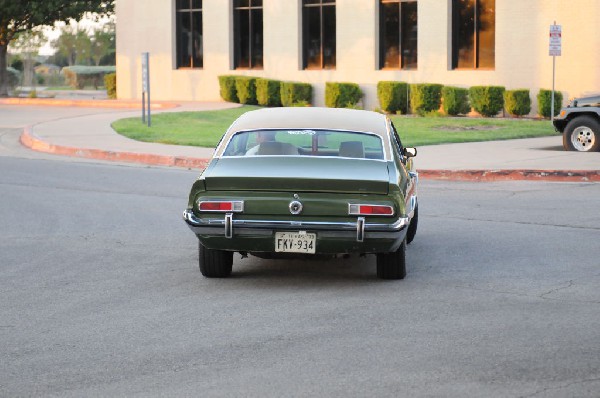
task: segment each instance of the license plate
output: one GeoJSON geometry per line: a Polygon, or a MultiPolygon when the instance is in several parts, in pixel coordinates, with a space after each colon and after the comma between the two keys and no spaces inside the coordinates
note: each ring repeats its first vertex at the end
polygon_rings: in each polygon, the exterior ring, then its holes
{"type": "Polygon", "coordinates": [[[316,239],[316,233],[308,233],[302,231],[298,232],[275,232],[275,252],[300,253],[306,253],[313,254],[315,253],[316,239]]]}

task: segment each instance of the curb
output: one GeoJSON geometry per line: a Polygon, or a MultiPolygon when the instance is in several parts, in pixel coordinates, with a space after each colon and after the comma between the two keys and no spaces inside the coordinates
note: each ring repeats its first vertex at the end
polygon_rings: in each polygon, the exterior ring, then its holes
{"type": "Polygon", "coordinates": [[[167,166],[204,169],[207,165],[210,159],[193,158],[189,157],[149,154],[129,152],[109,151],[108,150],[79,148],[51,144],[44,141],[35,135],[32,131],[32,126],[26,126],[20,137],[20,142],[25,146],[35,151],[54,154],[75,157],[119,162],[136,163],[148,165],[167,166]]]}
{"type": "MultiPolygon", "coordinates": [[[[209,163],[210,159],[162,155],[80,148],[51,144],[42,140],[32,132],[32,126],[26,126],[20,137],[20,142],[25,146],[35,151],[59,155],[118,162],[135,163],[149,165],[204,169],[209,163]]],[[[513,181],[542,181],[565,182],[600,182],[600,170],[580,170],[576,171],[556,170],[417,170],[420,178],[434,180],[480,182],[513,181]]]]}
{"type": "Polygon", "coordinates": [[[517,181],[521,180],[530,181],[578,182],[600,182],[600,170],[508,170],[417,170],[420,178],[435,180],[470,181],[492,182],[497,181],[517,181]]]}
{"type": "MultiPolygon", "coordinates": [[[[5,98],[0,100],[0,105],[18,105],[41,106],[70,107],[103,108],[132,109],[142,109],[142,105],[141,102],[135,101],[131,101],[104,99],[82,100],[59,99],[47,98],[5,98]]],[[[163,103],[159,102],[151,104],[151,109],[171,109],[179,106],[178,104],[172,103],[163,103]]]]}

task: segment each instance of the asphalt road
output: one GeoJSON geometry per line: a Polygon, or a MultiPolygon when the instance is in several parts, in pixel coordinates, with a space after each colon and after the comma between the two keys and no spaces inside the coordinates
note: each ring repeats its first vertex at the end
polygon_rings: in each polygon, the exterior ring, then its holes
{"type": "Polygon", "coordinates": [[[404,281],[376,280],[374,257],[327,261],[273,261],[235,258],[233,278],[222,280],[203,279],[197,268],[196,239],[180,218],[195,171],[105,164],[68,160],[19,149],[14,140],[16,130],[4,129],[0,151],[0,396],[288,396],[599,397],[600,389],[600,184],[520,183],[452,183],[420,181],[420,232],[407,250],[408,274],[404,281]]]}

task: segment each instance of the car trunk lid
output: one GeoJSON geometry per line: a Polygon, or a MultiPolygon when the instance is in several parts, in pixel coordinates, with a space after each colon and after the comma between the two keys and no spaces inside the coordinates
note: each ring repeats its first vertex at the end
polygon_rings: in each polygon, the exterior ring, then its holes
{"type": "Polygon", "coordinates": [[[350,159],[330,157],[263,157],[241,157],[221,158],[204,173],[206,187],[208,191],[274,191],[301,192],[334,192],[388,194],[389,181],[387,163],[383,161],[364,159],[350,159]]]}

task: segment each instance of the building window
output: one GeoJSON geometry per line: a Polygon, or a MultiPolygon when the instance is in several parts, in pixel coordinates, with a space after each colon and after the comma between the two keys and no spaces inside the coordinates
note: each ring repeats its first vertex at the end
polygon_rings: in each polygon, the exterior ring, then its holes
{"type": "Polygon", "coordinates": [[[495,64],[495,0],[453,0],[453,23],[452,27],[453,35],[453,68],[464,68],[468,69],[487,68],[494,68],[495,64]]]}
{"type": "Polygon", "coordinates": [[[263,69],[263,19],[262,0],[234,0],[234,67],[246,69],[263,69]]]}
{"type": "Polygon", "coordinates": [[[303,67],[306,69],[334,69],[336,64],[336,17],[335,0],[303,0],[303,67]]]}
{"type": "Polygon", "coordinates": [[[176,31],[177,53],[177,68],[202,68],[203,64],[203,45],[202,4],[202,0],[176,0],[176,31]]]}
{"type": "Polygon", "coordinates": [[[404,69],[417,69],[417,1],[413,0],[380,0],[380,17],[379,68],[404,69]]]}

